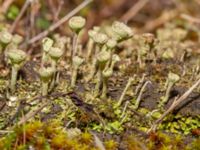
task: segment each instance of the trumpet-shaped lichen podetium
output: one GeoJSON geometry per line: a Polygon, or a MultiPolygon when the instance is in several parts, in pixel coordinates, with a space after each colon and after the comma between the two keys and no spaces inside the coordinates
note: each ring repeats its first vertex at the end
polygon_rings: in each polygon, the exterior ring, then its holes
{"type": "Polygon", "coordinates": [[[12,93],[14,93],[16,89],[16,87],[17,75],[19,70],[22,66],[24,61],[25,61],[27,56],[25,52],[21,50],[11,50],[6,54],[8,55],[8,59],[12,66],[11,80],[10,87],[12,93]]]}
{"type": "Polygon", "coordinates": [[[42,85],[42,95],[44,96],[48,94],[48,86],[50,82],[54,72],[54,69],[51,67],[46,67],[48,68],[43,67],[39,69],[39,73],[42,85]]]}
{"type": "Polygon", "coordinates": [[[167,87],[165,95],[161,101],[160,100],[159,107],[162,107],[166,102],[167,104],[167,102],[169,99],[171,90],[175,84],[176,83],[180,80],[180,76],[174,73],[170,72],[168,75],[167,81],[166,84],[166,89],[167,87]]]}
{"type": "Polygon", "coordinates": [[[55,79],[56,81],[55,77],[56,78],[57,67],[57,63],[58,61],[62,56],[64,52],[64,50],[60,48],[56,47],[51,47],[48,53],[48,54],[50,57],[51,62],[51,66],[53,70],[54,71],[52,80],[51,85],[51,87],[49,88],[53,89],[55,85],[55,79]]]}
{"type": "Polygon", "coordinates": [[[85,26],[86,22],[85,18],[84,18],[80,16],[76,16],[72,17],[69,21],[69,26],[71,29],[77,33],[85,26]]]}
{"type": "Polygon", "coordinates": [[[76,56],[78,43],[79,35],[80,32],[84,27],[86,23],[86,22],[85,18],[84,18],[80,16],[75,16],[70,19],[68,25],[69,23],[69,26],[74,33],[75,33],[73,37],[72,51],[71,56],[71,61],[72,61],[74,56],[76,56]]]}
{"type": "Polygon", "coordinates": [[[6,44],[10,43],[12,40],[12,36],[13,38],[12,34],[11,34],[6,30],[2,30],[0,33],[0,42],[6,44]]]}
{"type": "Polygon", "coordinates": [[[118,41],[122,41],[127,39],[133,36],[133,32],[131,28],[122,22],[116,21],[114,23],[113,21],[112,28],[113,34],[113,38],[117,40],[118,41]]]}
{"type": "Polygon", "coordinates": [[[42,42],[42,48],[43,52],[42,57],[42,65],[40,66],[43,66],[45,62],[49,61],[48,60],[48,55],[47,55],[50,49],[53,45],[54,41],[51,39],[47,37],[43,39],[42,42]]]}
{"type": "Polygon", "coordinates": [[[109,61],[110,57],[110,52],[106,51],[107,50],[102,50],[97,56],[97,66],[98,64],[97,79],[95,89],[95,95],[99,95],[100,88],[103,80],[102,79],[102,72],[105,68],[107,62],[109,61]]]}

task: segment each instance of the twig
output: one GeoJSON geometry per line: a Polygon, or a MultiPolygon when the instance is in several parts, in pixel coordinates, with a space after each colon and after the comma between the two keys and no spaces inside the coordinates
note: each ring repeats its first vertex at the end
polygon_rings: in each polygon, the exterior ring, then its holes
{"type": "Polygon", "coordinates": [[[0,130],[0,134],[3,134],[15,132],[11,130],[0,130]]]}
{"type": "Polygon", "coordinates": [[[200,18],[196,18],[188,15],[186,14],[181,14],[181,18],[182,18],[188,21],[193,23],[197,23],[200,24],[200,18]]]}
{"type": "Polygon", "coordinates": [[[61,11],[62,7],[64,3],[64,1],[63,0],[59,0],[59,5],[56,12],[54,16],[54,21],[58,21],[59,15],[61,11]]]}
{"type": "Polygon", "coordinates": [[[135,77],[135,74],[134,77],[131,77],[129,78],[127,83],[118,101],[117,106],[120,106],[122,103],[127,91],[130,87],[131,86],[133,81],[134,81],[135,77]]]}
{"type": "Polygon", "coordinates": [[[129,9],[121,18],[122,21],[127,22],[137,14],[149,1],[150,0],[138,0],[138,2],[129,9]]]}
{"type": "Polygon", "coordinates": [[[32,44],[46,36],[51,32],[53,31],[61,25],[67,21],[73,16],[86,6],[94,0],[86,0],[83,2],[69,13],[61,19],[52,25],[46,30],[37,35],[28,41],[28,44],[32,44]]]}
{"type": "Polygon", "coordinates": [[[171,10],[169,11],[164,11],[161,15],[161,16],[157,18],[146,23],[146,24],[142,30],[144,32],[149,32],[160,26],[176,17],[178,15],[178,11],[176,10],[171,10]]]}
{"type": "Polygon", "coordinates": [[[30,13],[30,29],[31,37],[35,36],[36,31],[35,28],[35,21],[36,17],[39,12],[39,10],[41,7],[40,1],[38,0],[34,0],[36,1],[32,2],[30,8],[31,6],[30,10],[31,8],[30,13]]]}
{"type": "Polygon", "coordinates": [[[135,90],[135,94],[136,96],[139,92],[139,91],[142,87],[145,80],[146,75],[145,72],[142,76],[142,77],[139,82],[139,83],[136,88],[135,90]]]}
{"type": "Polygon", "coordinates": [[[129,102],[128,100],[127,102],[126,102],[121,115],[120,118],[123,118],[125,115],[129,102]]]}
{"type": "Polygon", "coordinates": [[[157,126],[162,122],[165,117],[175,109],[177,105],[178,105],[186,99],[192,92],[200,83],[200,79],[189,89],[179,98],[177,99],[176,97],[175,99],[171,106],[168,108],[169,109],[165,111],[160,118],[155,121],[154,124],[153,124],[148,132],[149,133],[152,131],[156,130],[157,126]]]}
{"type": "Polygon", "coordinates": [[[39,112],[46,106],[50,103],[46,101],[46,102],[42,104],[39,108],[30,112],[21,118],[21,119],[18,123],[18,125],[24,124],[25,122],[34,116],[39,112]]]}
{"type": "MultiPolygon", "coordinates": [[[[48,0],[47,2],[50,8],[50,12],[51,11],[53,16],[56,14],[56,5],[54,4],[55,0],[48,0]]],[[[54,18],[55,17],[53,17],[53,18],[54,18]]]]}
{"type": "Polygon", "coordinates": [[[96,146],[99,150],[106,150],[106,149],[103,143],[95,133],[91,132],[89,132],[93,135],[94,139],[94,142],[96,146]]]}
{"type": "Polygon", "coordinates": [[[9,7],[14,1],[15,0],[5,0],[3,4],[2,3],[2,7],[0,7],[0,12],[5,13],[6,13],[9,7]]]}
{"type": "Polygon", "coordinates": [[[29,5],[29,4],[33,2],[33,0],[26,0],[26,1],[23,6],[19,14],[12,25],[10,29],[11,34],[15,29],[19,21],[24,14],[27,9],[29,5]]]}

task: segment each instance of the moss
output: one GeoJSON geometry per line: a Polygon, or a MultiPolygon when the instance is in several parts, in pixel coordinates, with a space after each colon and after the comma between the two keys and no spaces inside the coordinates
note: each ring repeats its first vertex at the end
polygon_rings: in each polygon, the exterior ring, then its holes
{"type": "Polygon", "coordinates": [[[85,132],[81,134],[80,141],[83,143],[87,144],[87,145],[92,143],[93,141],[93,136],[89,133],[87,132],[85,132]]]}
{"type": "Polygon", "coordinates": [[[186,150],[200,150],[200,138],[199,138],[195,140],[188,146],[187,146],[186,150]]]}
{"type": "MultiPolygon", "coordinates": [[[[126,147],[127,150],[143,150],[142,143],[137,140],[134,136],[130,136],[128,137],[124,140],[126,147]]],[[[145,145],[144,146],[145,148],[145,145]]]]}
{"type": "Polygon", "coordinates": [[[196,129],[200,128],[200,122],[199,118],[195,116],[193,117],[182,116],[177,114],[178,115],[172,115],[165,119],[165,120],[159,127],[159,129],[165,130],[173,133],[186,134],[184,135],[192,134],[192,131],[196,129]]]}
{"type": "Polygon", "coordinates": [[[119,144],[115,141],[113,140],[107,140],[109,141],[105,141],[104,143],[106,150],[117,150],[119,144]]]}

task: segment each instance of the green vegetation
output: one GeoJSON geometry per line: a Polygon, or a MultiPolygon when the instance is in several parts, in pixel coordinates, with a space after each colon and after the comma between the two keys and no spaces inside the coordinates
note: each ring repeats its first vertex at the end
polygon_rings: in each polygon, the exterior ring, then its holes
{"type": "MultiPolygon", "coordinates": [[[[198,26],[180,18],[163,23],[151,33],[144,33],[134,28],[130,22],[117,21],[119,19],[107,20],[98,26],[94,26],[90,19],[82,16],[70,15],[66,17],[68,22],[62,27],[58,24],[66,22],[59,18],[60,10],[55,15],[52,9],[52,15],[41,14],[37,11],[46,4],[34,3],[30,1],[26,7],[30,6],[31,10],[27,12],[27,16],[20,11],[20,4],[15,3],[5,12],[0,12],[8,17],[0,19],[0,146],[1,150],[24,150],[28,149],[61,150],[115,150],[119,149],[130,150],[199,150],[200,125],[199,96],[200,70],[199,63],[200,55],[198,50],[200,39],[200,31],[198,26]],[[16,26],[22,26],[30,22],[31,34],[16,26]],[[9,24],[11,20],[16,21],[11,28],[9,24]],[[42,29],[46,30],[40,34],[36,35],[42,29]],[[27,20],[18,21],[26,16],[27,20]],[[182,98],[181,103],[176,102],[182,98]],[[19,15],[19,20],[15,19],[19,15]]],[[[52,8],[52,4],[47,7],[52,8]]]]}

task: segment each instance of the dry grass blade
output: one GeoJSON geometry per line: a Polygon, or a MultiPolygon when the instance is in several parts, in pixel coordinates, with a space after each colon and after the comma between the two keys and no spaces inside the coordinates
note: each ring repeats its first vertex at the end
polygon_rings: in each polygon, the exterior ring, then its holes
{"type": "Polygon", "coordinates": [[[149,1],[150,0],[139,0],[136,4],[129,9],[121,18],[122,21],[127,22],[137,14],[149,1]]]}
{"type": "Polygon", "coordinates": [[[99,150],[106,150],[103,144],[103,143],[96,134],[91,132],[91,133],[94,137],[94,141],[96,146],[99,150]]]}
{"type": "Polygon", "coordinates": [[[5,0],[1,7],[0,8],[0,12],[5,13],[6,13],[9,7],[14,1],[15,0],[5,0]]]}
{"type": "Polygon", "coordinates": [[[29,5],[29,4],[33,2],[33,0],[26,0],[19,14],[12,25],[10,29],[11,34],[15,29],[19,21],[24,14],[27,9],[29,5]]]}
{"type": "Polygon", "coordinates": [[[50,103],[48,102],[44,102],[39,108],[30,112],[21,118],[21,119],[18,123],[18,125],[22,125],[23,124],[27,121],[34,116],[39,112],[46,106],[50,103]]]}
{"type": "Polygon", "coordinates": [[[157,18],[146,23],[146,24],[142,30],[144,32],[148,32],[152,31],[158,27],[173,19],[178,15],[178,11],[176,10],[172,10],[168,11],[165,11],[160,15],[161,16],[157,18]]]}
{"type": "Polygon", "coordinates": [[[192,23],[196,23],[200,24],[200,18],[196,18],[186,14],[181,14],[181,18],[182,18],[192,23]]]}

